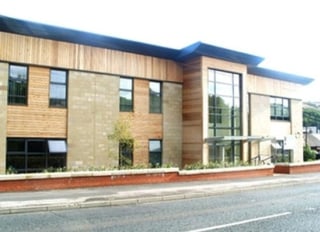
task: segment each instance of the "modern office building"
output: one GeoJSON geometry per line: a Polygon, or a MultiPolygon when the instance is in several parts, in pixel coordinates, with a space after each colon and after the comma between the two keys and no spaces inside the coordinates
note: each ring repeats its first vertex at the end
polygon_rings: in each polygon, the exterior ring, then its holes
{"type": "Polygon", "coordinates": [[[8,168],[20,172],[37,172],[45,169],[66,167],[72,169],[79,169],[120,166],[126,164],[141,165],[156,165],[171,164],[182,167],[186,164],[198,162],[206,164],[211,161],[226,162],[252,161],[258,158],[272,161],[271,156],[275,154],[292,162],[303,162],[302,114],[301,87],[311,82],[311,78],[279,72],[258,67],[264,58],[199,42],[180,50],[126,40],[0,16],[0,173],[4,173],[8,168]],[[133,150],[127,148],[125,143],[111,138],[117,125],[124,130],[128,130],[134,141],[133,150]]]}

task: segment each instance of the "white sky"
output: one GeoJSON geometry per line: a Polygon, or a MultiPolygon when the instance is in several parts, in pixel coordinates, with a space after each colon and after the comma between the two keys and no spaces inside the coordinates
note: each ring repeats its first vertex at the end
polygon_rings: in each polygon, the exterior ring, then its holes
{"type": "Polygon", "coordinates": [[[266,59],[260,66],[276,70],[309,77],[316,79],[313,83],[305,87],[304,100],[320,101],[318,90],[320,86],[320,35],[319,31],[320,25],[320,14],[317,0],[312,0],[165,0],[57,0],[51,1],[47,0],[0,0],[0,14],[12,17],[91,32],[168,47],[180,49],[198,41],[260,56],[266,59]]]}

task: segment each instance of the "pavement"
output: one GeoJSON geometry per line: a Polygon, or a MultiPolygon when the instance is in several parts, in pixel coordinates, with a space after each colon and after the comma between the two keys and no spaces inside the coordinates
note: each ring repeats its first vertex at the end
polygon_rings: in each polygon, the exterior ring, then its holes
{"type": "Polygon", "coordinates": [[[0,193],[0,214],[9,214],[33,212],[60,210],[79,208],[100,207],[107,207],[148,203],[163,201],[178,200],[211,196],[233,192],[261,189],[311,183],[320,183],[320,173],[310,173],[306,174],[277,174],[272,176],[246,179],[221,180],[209,181],[198,181],[169,183],[138,185],[113,186],[94,188],[86,188],[42,191],[18,192],[10,192],[0,193]]]}

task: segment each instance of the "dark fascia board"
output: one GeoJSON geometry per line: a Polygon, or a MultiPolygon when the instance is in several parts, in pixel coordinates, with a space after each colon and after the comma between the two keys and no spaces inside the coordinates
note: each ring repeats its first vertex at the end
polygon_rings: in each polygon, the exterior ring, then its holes
{"type": "Polygon", "coordinates": [[[71,29],[67,29],[62,27],[52,26],[24,20],[16,19],[0,15],[0,31],[17,34],[28,36],[38,37],[48,39],[59,41],[74,43],[97,47],[122,51],[168,59],[174,59],[179,52],[179,50],[138,42],[122,39],[75,30],[71,29]]]}
{"type": "Polygon", "coordinates": [[[197,42],[181,50],[180,54],[178,55],[177,59],[182,61],[201,56],[205,56],[224,60],[228,61],[242,64],[255,66],[262,62],[264,58],[257,56],[232,50],[207,44],[201,42],[197,42]]]}
{"type": "Polygon", "coordinates": [[[273,70],[259,67],[253,66],[248,66],[247,72],[249,73],[247,74],[252,74],[254,75],[266,77],[279,80],[301,84],[306,85],[314,81],[314,79],[308,77],[297,75],[287,73],[273,70]]]}

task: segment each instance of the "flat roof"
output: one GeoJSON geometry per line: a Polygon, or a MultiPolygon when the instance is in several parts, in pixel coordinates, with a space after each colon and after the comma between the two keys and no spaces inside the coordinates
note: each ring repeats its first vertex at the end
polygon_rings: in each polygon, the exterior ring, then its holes
{"type": "Polygon", "coordinates": [[[182,62],[195,57],[206,56],[232,62],[244,64],[248,66],[248,73],[261,76],[292,82],[303,84],[308,84],[314,80],[311,78],[305,77],[271,70],[257,67],[263,60],[264,58],[257,56],[207,44],[200,42],[195,43],[182,49],[174,49],[140,42],[123,39],[97,34],[71,29],[23,20],[0,15],[0,31],[16,34],[41,38],[59,41],[74,43],[103,48],[139,54],[173,60],[177,62],[182,62]]]}

